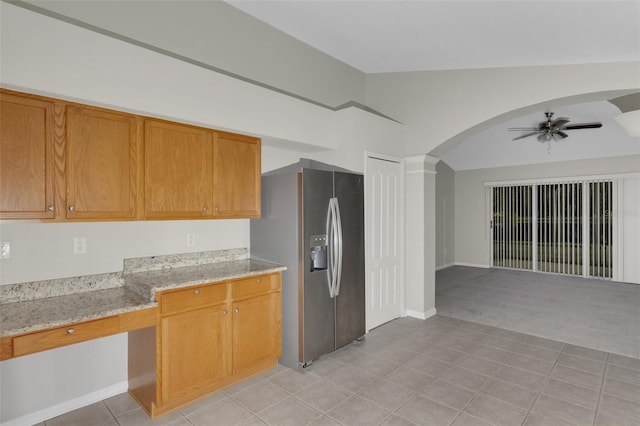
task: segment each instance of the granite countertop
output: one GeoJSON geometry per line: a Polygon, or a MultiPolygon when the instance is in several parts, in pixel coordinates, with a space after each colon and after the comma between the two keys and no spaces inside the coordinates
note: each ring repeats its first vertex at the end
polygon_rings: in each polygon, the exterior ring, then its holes
{"type": "Polygon", "coordinates": [[[0,286],[0,337],[16,335],[79,322],[96,319],[158,306],[154,295],[158,291],[283,271],[287,267],[269,262],[249,259],[247,249],[232,249],[180,255],[155,256],[147,258],[125,259],[123,272],[51,280],[0,286]]]}
{"type": "Polygon", "coordinates": [[[146,299],[154,301],[156,292],[212,282],[248,277],[261,274],[277,272],[285,270],[284,266],[272,263],[250,259],[205,264],[194,266],[185,266],[174,268],[166,268],[159,270],[140,272],[124,275],[124,285],[128,287],[146,299]]]}
{"type": "Polygon", "coordinates": [[[61,296],[51,297],[4,304],[0,305],[0,337],[22,334],[78,322],[92,320],[157,306],[157,304],[144,299],[138,294],[126,287],[117,287],[108,289],[96,290],[61,296]]]}

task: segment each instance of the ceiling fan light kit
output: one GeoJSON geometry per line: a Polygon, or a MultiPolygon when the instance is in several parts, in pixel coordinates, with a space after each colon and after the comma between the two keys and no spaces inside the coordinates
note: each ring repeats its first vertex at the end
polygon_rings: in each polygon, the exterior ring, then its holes
{"type": "Polygon", "coordinates": [[[523,131],[527,132],[513,139],[514,140],[518,140],[537,135],[537,140],[542,143],[547,143],[547,152],[550,153],[551,145],[551,141],[556,141],[564,139],[570,136],[564,131],[568,130],[587,129],[598,128],[602,127],[602,123],[596,122],[569,125],[570,119],[565,117],[560,117],[553,120],[554,112],[546,112],[545,115],[547,120],[539,123],[538,127],[527,127],[509,128],[508,131],[523,131]]]}

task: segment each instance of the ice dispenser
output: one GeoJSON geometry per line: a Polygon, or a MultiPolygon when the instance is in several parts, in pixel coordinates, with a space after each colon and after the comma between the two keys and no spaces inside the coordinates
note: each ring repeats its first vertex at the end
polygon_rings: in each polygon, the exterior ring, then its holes
{"type": "Polygon", "coordinates": [[[321,235],[310,235],[310,257],[311,261],[310,263],[311,267],[310,268],[311,272],[327,269],[327,237],[325,233],[321,235]]]}

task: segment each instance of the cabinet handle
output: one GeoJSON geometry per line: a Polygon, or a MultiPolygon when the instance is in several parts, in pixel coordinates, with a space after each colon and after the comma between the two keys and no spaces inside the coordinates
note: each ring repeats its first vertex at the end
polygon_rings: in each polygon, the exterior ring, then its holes
{"type": "Polygon", "coordinates": [[[67,331],[68,336],[69,335],[73,335],[74,334],[74,330],[73,328],[69,328],[67,331]]]}
{"type": "Polygon", "coordinates": [[[216,213],[219,213],[220,208],[218,207],[220,206],[216,206],[215,209],[216,213]]]}
{"type": "Polygon", "coordinates": [[[235,313],[239,313],[240,309],[239,311],[239,308],[235,308],[234,311],[235,313]]]}
{"type": "Polygon", "coordinates": [[[207,206],[203,206],[202,211],[205,212],[209,209],[208,208],[207,206]]]}
{"type": "Polygon", "coordinates": [[[54,211],[55,209],[56,208],[52,205],[49,205],[47,208],[48,211],[54,211]]]}
{"type": "Polygon", "coordinates": [[[199,295],[200,293],[200,289],[196,289],[194,292],[195,295],[199,295]]]}
{"type": "Polygon", "coordinates": [[[258,284],[262,282],[261,278],[258,278],[256,281],[258,284]]]}
{"type": "Polygon", "coordinates": [[[223,312],[223,315],[227,315],[228,314],[228,310],[225,309],[223,312]]]}
{"type": "Polygon", "coordinates": [[[71,210],[71,212],[75,211],[75,207],[74,205],[70,205],[68,208],[70,212],[71,210]]]}

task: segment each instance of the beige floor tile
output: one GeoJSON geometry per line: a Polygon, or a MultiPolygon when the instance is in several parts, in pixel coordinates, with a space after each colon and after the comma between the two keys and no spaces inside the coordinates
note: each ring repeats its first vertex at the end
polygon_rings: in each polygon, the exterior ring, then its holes
{"type": "MultiPolygon", "coordinates": [[[[466,352],[478,345],[478,341],[469,340],[452,336],[447,336],[442,339],[437,341],[437,344],[445,347],[464,352],[466,352]]],[[[488,338],[492,336],[488,336],[488,338]]]]}
{"type": "Polygon", "coordinates": [[[549,362],[556,362],[562,352],[531,345],[524,343],[516,349],[516,352],[533,358],[537,358],[549,362]]]}
{"type": "Polygon", "coordinates": [[[344,363],[352,363],[357,362],[367,356],[367,353],[362,351],[363,350],[355,349],[351,346],[347,346],[336,351],[328,355],[335,359],[344,363]]]}
{"type": "Polygon", "coordinates": [[[607,357],[607,353],[605,352],[589,348],[569,344],[567,344],[562,352],[572,355],[580,356],[586,358],[598,361],[606,361],[607,357]]]}
{"type": "Polygon", "coordinates": [[[521,369],[505,365],[495,374],[495,377],[501,380],[536,391],[540,390],[544,384],[545,380],[545,376],[521,369]]]}
{"type": "Polygon", "coordinates": [[[329,356],[324,356],[319,359],[314,361],[311,365],[304,369],[317,376],[322,377],[326,377],[334,372],[346,364],[336,359],[329,356]]]}
{"type": "MultiPolygon", "coordinates": [[[[265,425],[267,424],[257,417],[252,417],[242,422],[239,426],[267,426],[265,425]]],[[[172,426],[174,425],[169,425],[172,426]]]]}
{"type": "Polygon", "coordinates": [[[560,365],[556,365],[550,375],[551,378],[587,388],[593,390],[599,391],[602,381],[602,376],[589,373],[560,365]]]}
{"type": "Polygon", "coordinates": [[[465,413],[461,413],[455,420],[452,424],[452,426],[493,426],[493,425],[478,418],[472,416],[465,413]]]}
{"type": "Polygon", "coordinates": [[[638,403],[640,403],[640,386],[635,385],[613,379],[606,377],[604,378],[602,393],[612,395],[621,398],[638,403]]]}
{"type": "Polygon", "coordinates": [[[640,386],[640,371],[619,366],[611,364],[608,364],[605,371],[605,377],[609,377],[621,381],[639,386],[640,386]]]}
{"type": "Polygon", "coordinates": [[[363,370],[369,374],[379,377],[379,376],[383,376],[399,366],[399,364],[390,362],[380,357],[378,358],[377,353],[373,355],[369,355],[358,362],[355,366],[357,368],[363,370]]]}
{"type": "Polygon", "coordinates": [[[480,418],[497,426],[512,426],[521,425],[527,415],[527,411],[523,409],[483,394],[478,394],[465,409],[464,412],[470,415],[480,418]]]}
{"type": "Polygon", "coordinates": [[[279,387],[266,381],[264,381],[230,396],[228,396],[248,410],[254,413],[258,413],[275,404],[289,397],[287,393],[279,387]]]}
{"type": "Polygon", "coordinates": [[[259,376],[254,376],[237,383],[222,390],[227,395],[232,395],[243,390],[255,385],[264,381],[264,379],[258,375],[259,376]]]}
{"type": "Polygon", "coordinates": [[[480,391],[484,394],[527,410],[529,410],[535,400],[537,393],[529,389],[508,382],[500,381],[502,380],[490,379],[480,391]]]}
{"type": "Polygon", "coordinates": [[[465,354],[465,352],[458,350],[435,344],[425,350],[420,354],[434,358],[445,363],[450,364],[465,354]]]}
{"type": "Polygon", "coordinates": [[[361,425],[366,426],[373,425],[377,425],[383,422],[387,417],[391,415],[391,412],[378,405],[363,399],[356,396],[352,396],[341,404],[336,407],[327,414],[328,416],[342,424],[347,425],[361,425]]]}
{"type": "Polygon", "coordinates": [[[488,377],[463,368],[454,365],[442,373],[440,377],[452,383],[469,389],[473,391],[479,391],[488,379],[488,377]]]}
{"type": "Polygon", "coordinates": [[[490,375],[495,373],[499,369],[501,364],[487,359],[468,354],[455,361],[457,362],[453,363],[458,366],[469,370],[478,374],[486,375],[490,375]]]}
{"type": "Polygon", "coordinates": [[[422,396],[457,410],[463,410],[468,403],[472,400],[476,393],[476,392],[470,390],[456,385],[450,382],[440,379],[436,379],[418,393],[422,396]]]}
{"type": "Polygon", "coordinates": [[[173,412],[152,420],[143,410],[134,410],[126,413],[117,419],[118,424],[121,426],[167,426],[176,423],[180,424],[181,422],[183,425],[186,419],[178,410],[173,412]]]}
{"type": "Polygon", "coordinates": [[[339,423],[327,416],[322,416],[311,423],[311,426],[341,426],[339,423]]]}
{"type": "Polygon", "coordinates": [[[351,365],[346,365],[336,370],[327,377],[330,381],[344,388],[350,392],[356,392],[378,379],[377,377],[369,374],[351,365]]]}
{"type": "Polygon", "coordinates": [[[436,376],[449,367],[450,364],[436,359],[428,356],[422,353],[406,362],[406,366],[414,369],[424,374],[432,376],[436,376]]]}
{"type": "Polygon", "coordinates": [[[594,420],[595,410],[590,409],[545,395],[540,395],[532,408],[532,412],[546,416],[574,426],[582,426],[592,424],[594,420]]]}
{"type": "Polygon", "coordinates": [[[598,403],[599,393],[596,391],[585,388],[553,379],[549,379],[542,390],[541,393],[552,397],[583,406],[588,408],[595,409],[598,403]]]}
{"type": "Polygon", "coordinates": [[[375,403],[392,412],[396,410],[414,396],[416,392],[405,387],[396,384],[388,380],[383,379],[373,383],[362,390],[358,392],[358,396],[375,403]]]}
{"type": "Polygon", "coordinates": [[[515,367],[533,372],[537,374],[544,375],[548,375],[552,370],[554,366],[554,363],[546,361],[536,358],[532,358],[528,356],[518,353],[514,353],[506,362],[506,364],[515,367]]]}
{"type": "Polygon", "coordinates": [[[383,426],[416,426],[416,424],[404,418],[397,415],[393,415],[389,417],[380,425],[383,426]]]}
{"type": "Polygon", "coordinates": [[[473,349],[469,353],[475,356],[481,357],[495,362],[502,363],[506,361],[511,355],[513,351],[508,351],[501,349],[480,344],[473,349]]]}
{"type": "Polygon", "coordinates": [[[320,380],[305,388],[296,393],[295,396],[313,408],[324,413],[330,410],[348,398],[352,394],[343,388],[327,380],[320,380]]]}
{"type": "Polygon", "coordinates": [[[294,393],[318,381],[320,377],[304,369],[292,370],[294,369],[286,369],[286,370],[267,379],[268,382],[276,385],[283,389],[289,393],[294,393]]]}
{"type": "Polygon", "coordinates": [[[529,413],[529,414],[522,426],[566,426],[566,423],[563,423],[554,419],[549,418],[536,413],[529,413]]]}
{"type": "Polygon", "coordinates": [[[558,360],[557,363],[564,366],[583,371],[594,374],[601,375],[604,373],[605,365],[605,361],[597,361],[582,357],[563,353],[558,360]]]}
{"type": "Polygon", "coordinates": [[[522,341],[527,344],[540,347],[548,349],[555,351],[562,351],[565,345],[563,342],[558,341],[540,337],[536,336],[529,335],[522,341]]]}
{"type": "MultiPolygon", "coordinates": [[[[508,339],[494,333],[484,337],[477,342],[487,346],[489,346],[509,351],[514,351],[520,346],[521,342],[520,340],[516,340],[508,339]]],[[[510,336],[522,336],[521,339],[523,339],[526,335],[521,333],[511,332],[507,330],[503,330],[506,332],[505,335],[510,336]]]]}
{"type": "Polygon", "coordinates": [[[113,417],[111,413],[103,402],[99,402],[80,408],[47,421],[47,426],[88,426],[99,425],[113,419],[113,417]]]}
{"type": "Polygon", "coordinates": [[[207,396],[180,409],[183,415],[187,416],[193,413],[198,410],[206,407],[227,398],[223,391],[219,391],[211,394],[207,396]]]}
{"type": "Polygon", "coordinates": [[[638,426],[638,423],[636,419],[630,419],[624,418],[614,414],[606,413],[599,411],[596,417],[595,426],[638,426]]]}
{"type": "Polygon", "coordinates": [[[140,405],[129,395],[130,394],[126,392],[110,398],[108,398],[103,401],[111,413],[115,418],[119,417],[125,413],[134,410],[141,409],[140,405]]]}
{"type": "Polygon", "coordinates": [[[313,409],[297,399],[291,397],[273,406],[259,414],[260,418],[270,425],[276,426],[304,426],[309,424],[321,417],[321,413],[313,409]]]}
{"type": "Polygon", "coordinates": [[[614,354],[610,354],[608,359],[608,363],[622,367],[633,369],[640,372],[640,358],[633,358],[625,356],[614,354]]]}
{"type": "Polygon", "coordinates": [[[237,425],[253,417],[254,417],[250,412],[231,399],[227,398],[216,403],[206,407],[191,414],[188,418],[195,426],[208,426],[237,425]]]}
{"type": "Polygon", "coordinates": [[[598,411],[616,415],[624,418],[638,420],[640,421],[640,403],[630,401],[606,394],[602,394],[598,406],[598,411]]]}
{"type": "Polygon", "coordinates": [[[401,364],[412,358],[417,355],[420,351],[416,351],[408,349],[404,347],[400,344],[399,345],[393,344],[375,352],[375,356],[380,358],[388,362],[395,364],[401,364]]]}
{"type": "Polygon", "coordinates": [[[396,384],[417,392],[419,390],[434,379],[434,376],[427,375],[413,369],[404,366],[400,366],[387,374],[384,378],[396,384]]]}
{"type": "Polygon", "coordinates": [[[395,413],[418,425],[434,425],[432,426],[448,425],[459,415],[460,411],[453,409],[421,396],[416,396],[395,413]]]}

